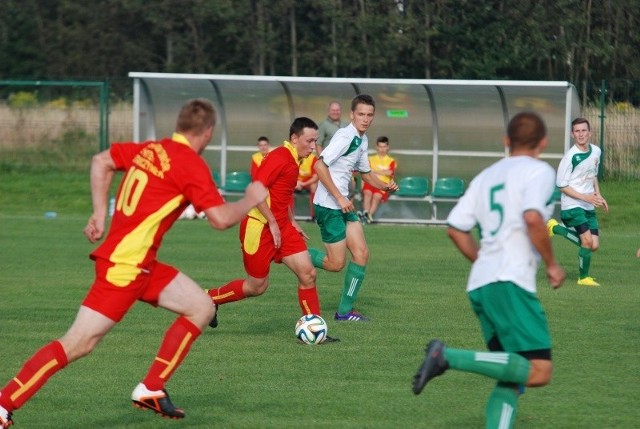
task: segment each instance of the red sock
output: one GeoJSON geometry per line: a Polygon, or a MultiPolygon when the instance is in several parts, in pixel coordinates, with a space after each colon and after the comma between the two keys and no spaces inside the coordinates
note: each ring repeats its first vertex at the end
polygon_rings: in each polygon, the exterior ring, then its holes
{"type": "Polygon", "coordinates": [[[32,357],[26,362],[20,371],[0,392],[0,405],[10,412],[19,408],[39,390],[48,380],[54,374],[65,367],[68,362],[66,354],[60,342],[56,340],[46,345],[34,353],[32,357]]]}
{"type": "Polygon", "coordinates": [[[212,299],[215,304],[219,305],[244,299],[245,295],[243,291],[243,287],[244,279],[236,279],[221,287],[211,289],[207,292],[212,299]]]}
{"type": "Polygon", "coordinates": [[[314,285],[313,287],[305,289],[298,287],[298,299],[301,310],[303,315],[312,314],[320,315],[320,304],[316,286],[314,285]]]}
{"type": "Polygon", "coordinates": [[[184,316],[180,316],[167,331],[154,361],[150,368],[148,373],[143,381],[144,385],[150,390],[163,390],[165,384],[181,363],[189,351],[191,346],[201,333],[197,327],[184,316]]]}

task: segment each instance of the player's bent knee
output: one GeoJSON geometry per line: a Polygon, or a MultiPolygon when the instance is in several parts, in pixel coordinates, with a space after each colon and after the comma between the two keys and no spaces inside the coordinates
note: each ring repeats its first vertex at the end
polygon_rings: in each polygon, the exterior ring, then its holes
{"type": "Polygon", "coordinates": [[[356,263],[360,265],[366,265],[367,262],[369,257],[369,251],[367,247],[362,248],[364,249],[359,249],[355,250],[352,254],[352,260],[356,263]]]}
{"type": "Polygon", "coordinates": [[[530,361],[531,365],[530,373],[526,385],[529,387],[540,387],[545,385],[549,383],[551,379],[552,375],[553,367],[551,360],[539,359],[534,359],[530,361]]]}
{"type": "Polygon", "coordinates": [[[201,327],[205,327],[211,320],[215,314],[215,306],[210,298],[207,295],[204,299],[194,302],[193,305],[188,314],[183,314],[188,318],[195,324],[201,327]]]}
{"type": "Polygon", "coordinates": [[[594,245],[594,240],[589,236],[581,236],[581,246],[588,249],[592,249],[592,248],[594,245]]]}
{"type": "Polygon", "coordinates": [[[327,260],[323,266],[323,267],[326,271],[337,272],[341,271],[344,267],[345,265],[345,261],[335,261],[327,260]]]}
{"type": "Polygon", "coordinates": [[[308,285],[310,286],[315,285],[317,276],[316,268],[312,267],[311,268],[304,271],[300,273],[298,273],[298,279],[301,285],[308,285]]]}
{"type": "Polygon", "coordinates": [[[344,255],[340,256],[333,255],[332,253],[327,253],[327,257],[324,259],[322,268],[326,271],[337,272],[341,271],[344,267],[346,263],[346,259],[345,259],[344,255]]]}
{"type": "Polygon", "coordinates": [[[80,339],[75,339],[67,337],[62,337],[59,341],[62,345],[69,363],[89,355],[96,347],[102,337],[84,337],[80,339]]]}
{"type": "Polygon", "coordinates": [[[268,278],[263,281],[258,283],[247,283],[246,287],[244,291],[246,296],[250,296],[252,297],[259,296],[265,293],[269,285],[268,278]]]}

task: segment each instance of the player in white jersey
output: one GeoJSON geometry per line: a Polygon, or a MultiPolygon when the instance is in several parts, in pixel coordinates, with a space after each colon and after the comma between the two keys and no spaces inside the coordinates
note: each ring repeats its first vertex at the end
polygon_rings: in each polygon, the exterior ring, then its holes
{"type": "Polygon", "coordinates": [[[590,143],[592,135],[588,119],[582,118],[577,118],[572,121],[572,129],[571,134],[575,143],[566,153],[562,159],[557,171],[556,184],[562,193],[561,200],[561,218],[564,226],[559,224],[555,219],[550,219],[547,225],[549,236],[560,235],[579,247],[579,278],[576,284],[584,286],[600,286],[589,274],[592,253],[599,249],[599,231],[595,207],[601,207],[608,212],[608,204],[600,193],[597,175],[599,168],[601,156],[600,148],[590,143]]]}
{"type": "Polygon", "coordinates": [[[329,144],[324,148],[316,165],[319,182],[314,199],[314,207],[317,222],[320,227],[325,250],[309,249],[314,267],[334,272],[341,271],[345,265],[347,248],[353,257],[347,266],[341,299],[334,319],[344,321],[363,321],[368,319],[352,308],[364,279],[369,254],[362,226],[354,210],[354,206],[348,197],[350,181],[354,172],[360,172],[362,179],[376,188],[391,192],[399,189],[394,181],[385,183],[371,172],[367,151],[368,141],[365,133],[371,124],[375,113],[375,100],[370,96],[363,93],[353,98],[351,105],[351,123],[335,133],[329,144]]]}
{"type": "Polygon", "coordinates": [[[554,171],[548,164],[536,159],[547,145],[546,128],[543,121],[536,113],[525,112],[517,114],[510,122],[504,142],[510,151],[510,156],[495,163],[483,171],[475,178],[448,217],[448,234],[462,254],[473,263],[467,286],[468,297],[479,320],[488,352],[449,348],[437,339],[428,343],[424,360],[413,380],[413,392],[419,394],[428,381],[450,369],[476,373],[495,379],[497,383],[487,402],[486,411],[486,428],[511,428],[514,422],[518,398],[524,385],[534,387],[546,385],[550,380],[552,371],[551,352],[551,341],[545,314],[537,297],[535,279],[539,258],[543,260],[549,282],[553,288],[560,287],[566,274],[555,260],[545,224],[552,211],[552,196],[554,189],[554,171]],[[480,228],[481,237],[479,245],[471,233],[476,225],[480,228]]]}

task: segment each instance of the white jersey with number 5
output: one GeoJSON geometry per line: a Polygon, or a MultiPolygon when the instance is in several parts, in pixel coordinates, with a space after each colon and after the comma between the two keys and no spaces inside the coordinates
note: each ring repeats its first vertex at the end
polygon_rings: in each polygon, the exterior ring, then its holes
{"type": "MultiPolygon", "coordinates": [[[[589,148],[587,152],[583,152],[575,145],[570,148],[563,157],[558,168],[556,180],[556,185],[560,188],[568,186],[577,191],[583,194],[592,194],[595,192],[594,181],[598,174],[601,152],[600,148],[590,143],[589,148]]],[[[591,204],[582,200],[576,199],[562,193],[561,200],[561,210],[567,210],[578,207],[588,210],[594,210],[594,206],[591,204]]]]}
{"type": "MultiPolygon", "coordinates": [[[[349,186],[354,171],[358,171],[363,173],[367,173],[371,170],[368,158],[368,139],[365,133],[361,138],[352,123],[347,126],[340,129],[335,133],[328,146],[322,150],[320,161],[327,165],[332,179],[334,183],[344,197],[348,198],[349,186]]],[[[326,208],[335,209],[341,208],[337,201],[328,191],[320,181],[314,197],[314,203],[326,208]]]]}
{"type": "Polygon", "coordinates": [[[529,239],[527,228],[523,216],[526,211],[533,210],[538,211],[546,222],[553,213],[553,202],[552,195],[554,190],[555,172],[548,163],[527,156],[516,156],[502,159],[486,169],[473,179],[469,187],[447,218],[447,223],[456,229],[467,232],[478,226],[481,234],[480,247],[478,258],[473,264],[467,286],[467,292],[494,282],[509,281],[530,292],[536,292],[535,278],[539,260],[539,256],[529,239]]]}

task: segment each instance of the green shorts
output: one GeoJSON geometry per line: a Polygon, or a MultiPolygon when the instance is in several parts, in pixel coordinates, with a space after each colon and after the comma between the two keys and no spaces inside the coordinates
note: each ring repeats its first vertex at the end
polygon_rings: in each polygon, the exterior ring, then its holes
{"type": "Polygon", "coordinates": [[[504,351],[513,352],[525,352],[551,349],[551,340],[545,313],[536,294],[526,291],[511,282],[495,282],[471,291],[468,295],[473,309],[479,319],[484,339],[487,344],[496,339],[500,342],[504,351]]]}
{"type": "Polygon", "coordinates": [[[346,239],[346,228],[347,222],[358,222],[359,220],[358,216],[353,212],[344,213],[340,210],[327,208],[314,204],[316,221],[320,228],[322,240],[325,243],[335,243],[346,239]]]}
{"type": "Polygon", "coordinates": [[[580,208],[573,208],[571,209],[561,211],[561,219],[565,226],[575,228],[578,233],[581,234],[589,230],[597,235],[599,226],[595,210],[587,210],[580,208]]]}

